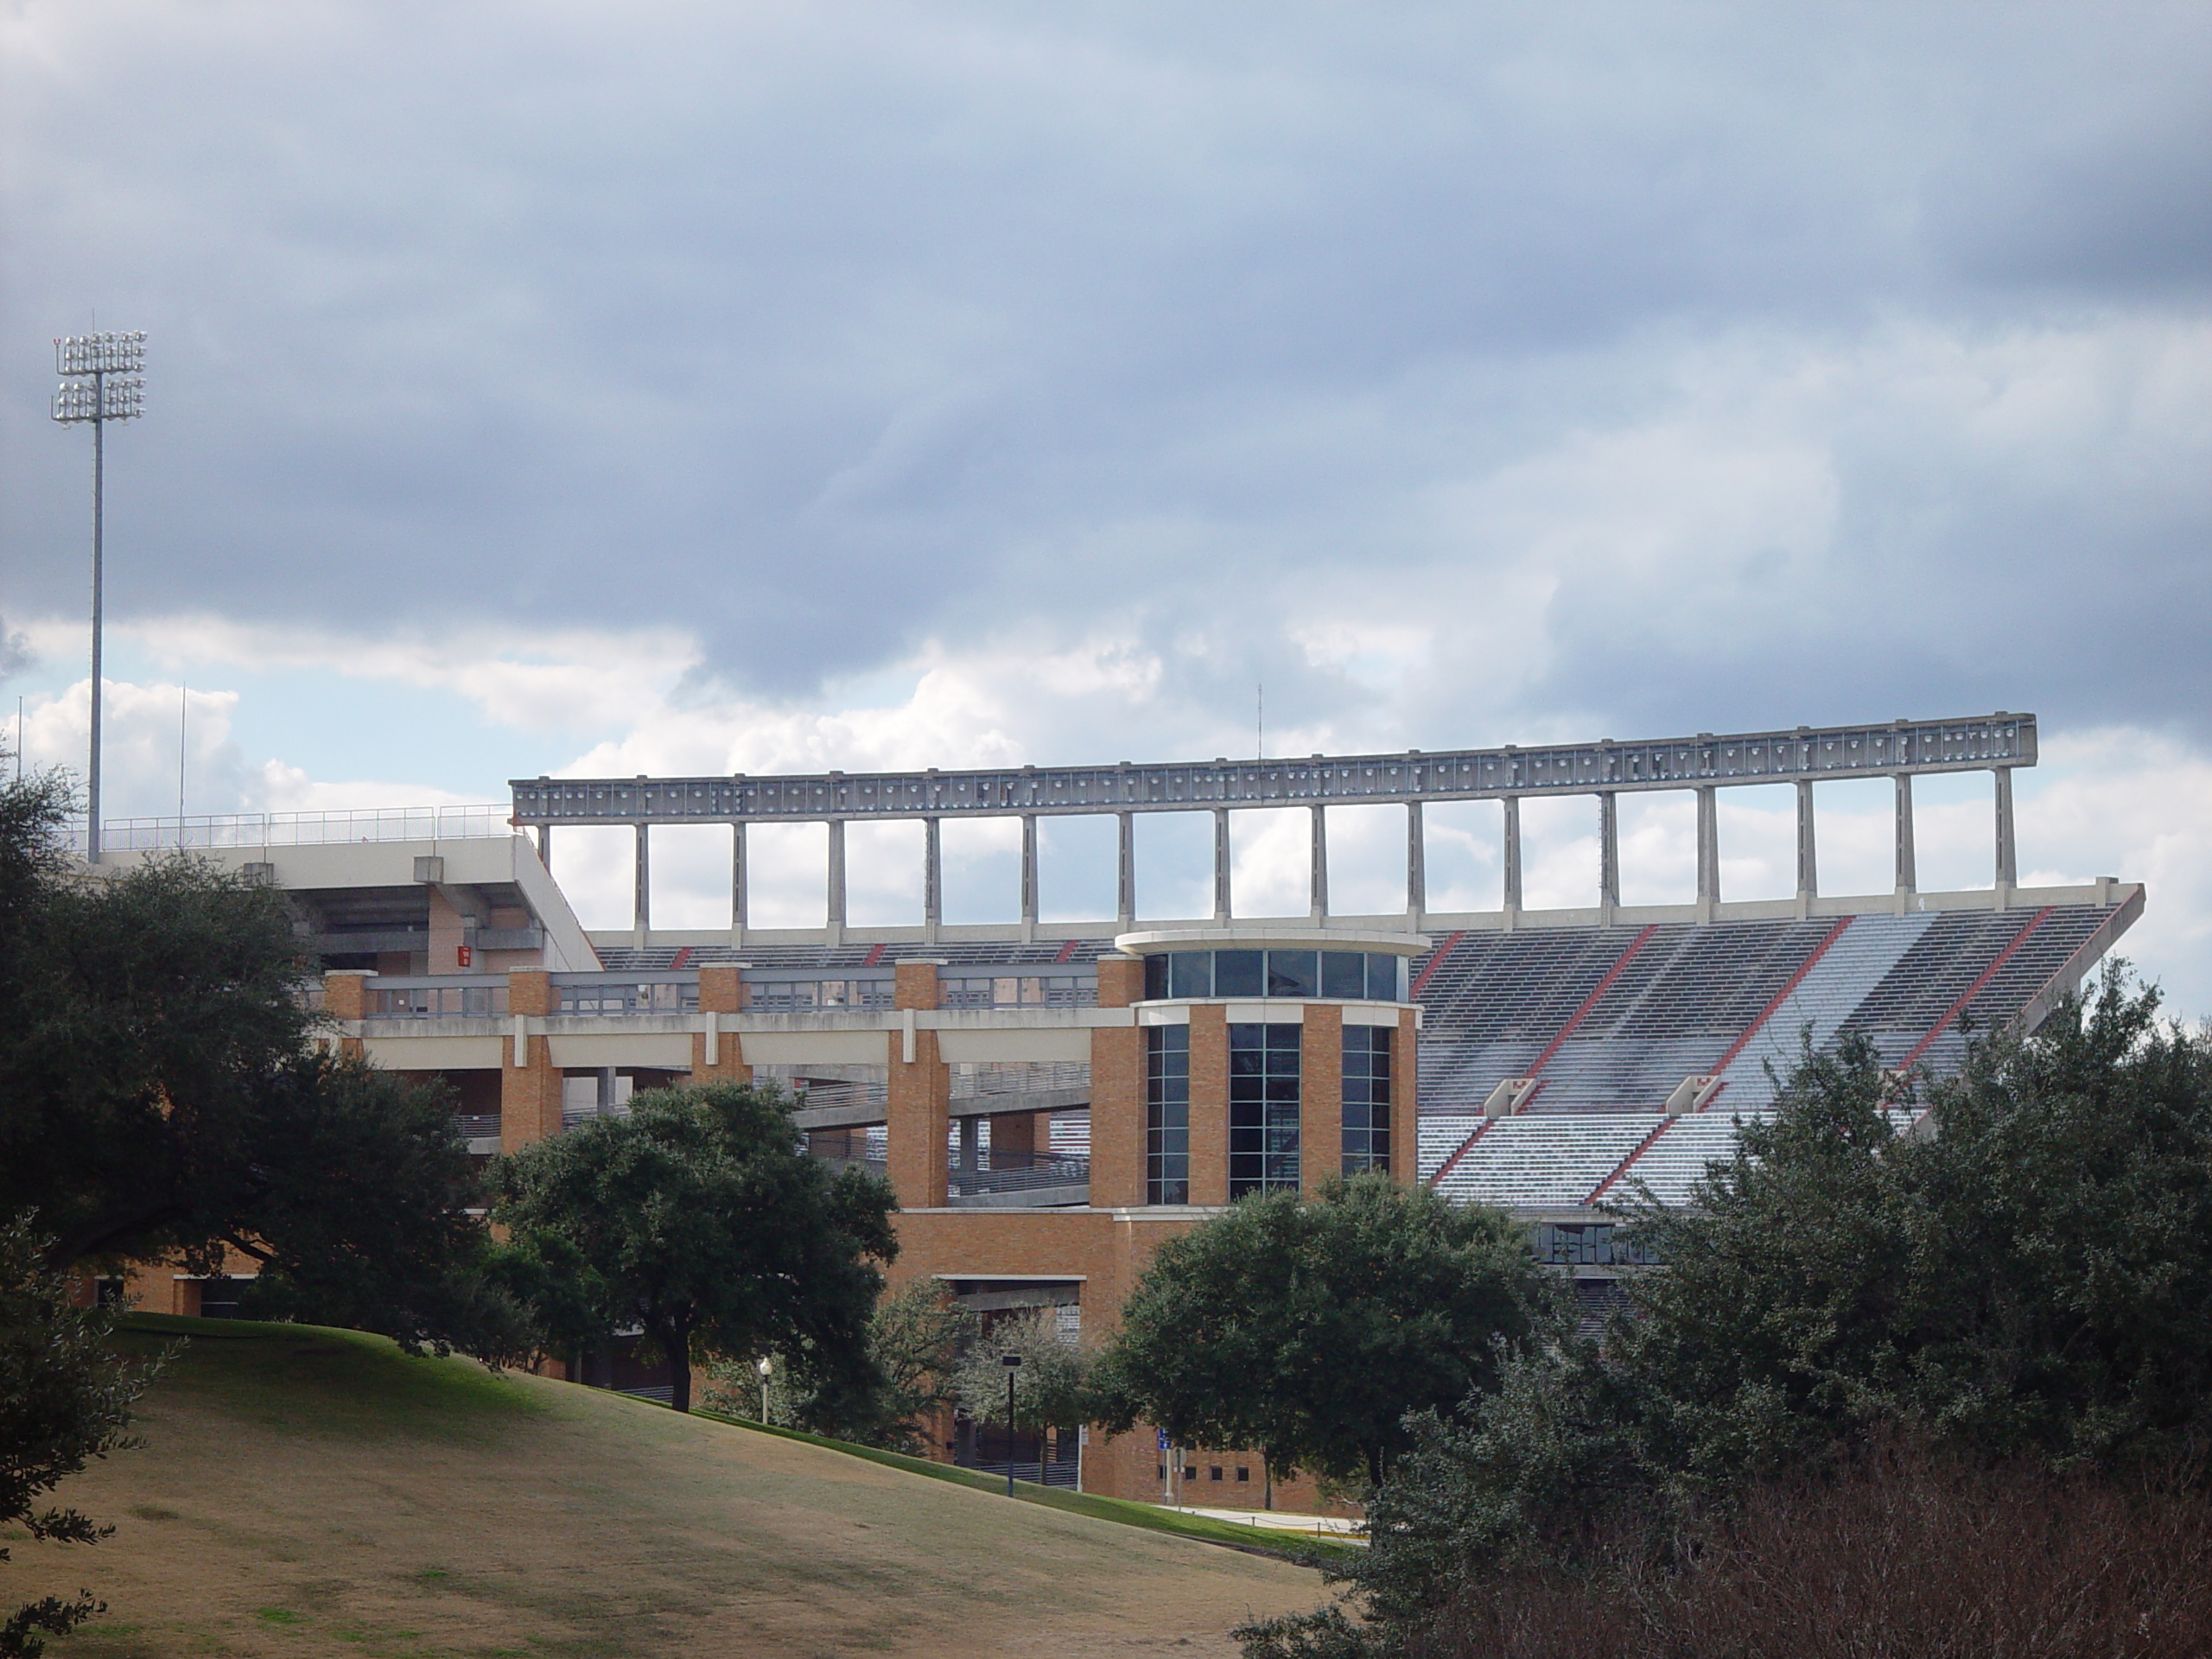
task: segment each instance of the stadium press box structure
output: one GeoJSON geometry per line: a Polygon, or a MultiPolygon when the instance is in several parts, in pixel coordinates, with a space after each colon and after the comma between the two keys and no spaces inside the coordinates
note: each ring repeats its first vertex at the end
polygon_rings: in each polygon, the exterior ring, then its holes
{"type": "MultiPolygon", "coordinates": [[[[1858,1034],[1897,1071],[1955,1070],[1973,1032],[2037,1026],[2141,912],[2142,887],[2111,879],[2057,890],[2017,886],[2010,773],[2036,760],[2031,715],[1632,743],[1274,761],[796,778],[518,781],[511,809],[110,823],[111,849],[188,844],[257,873],[292,895],[304,944],[321,959],[329,1038],[389,1068],[448,1082],[473,1149],[487,1154],[560,1134],[655,1085],[723,1079],[779,1081],[796,1092],[810,1152],[885,1173],[901,1203],[896,1281],[931,1278],[987,1316],[1049,1307],[1065,1335],[1103,1332],[1156,1247],[1239,1196],[1373,1167],[1523,1217],[1540,1255],[1573,1276],[1594,1320],[1633,1258],[1603,1206],[1632,1187],[1681,1204],[1710,1160],[1732,1155],[1740,1122],[1772,1110],[1777,1072],[1858,1034]],[[1894,780],[1897,880],[1887,893],[1835,898],[1818,890],[1813,794],[1817,782],[1873,777],[1894,780]],[[1992,776],[1992,885],[1955,893],[1919,890],[1912,842],[1912,779],[1969,770],[1992,776]],[[1796,891],[1786,899],[1724,901],[1719,890],[1719,790],[1794,783],[1800,804],[1796,891]],[[1697,890],[1690,905],[1637,907],[1619,902],[1618,796],[1661,789],[1695,793],[1697,890]],[[1312,812],[1312,902],[1302,918],[1239,917],[1230,890],[1229,813],[1291,804],[1312,812]],[[1440,915],[1426,909],[1422,808],[1433,800],[1501,801],[1503,901],[1495,912],[1440,915]],[[1594,797],[1600,852],[1587,907],[1534,912],[1521,905],[1518,803],[1554,793],[1594,797]],[[1038,915],[1037,820],[1064,814],[1112,815],[1118,822],[1117,917],[1087,925],[1050,924],[1038,915]],[[1385,802],[1407,812],[1406,912],[1343,917],[1328,907],[1327,808],[1385,802]],[[1023,854],[1016,917],[1001,925],[949,925],[940,914],[939,827],[962,816],[1020,818],[1023,854]],[[828,823],[824,926],[761,930],[747,916],[746,830],[752,823],[828,823]],[[702,932],[651,925],[651,831],[658,824],[730,826],[731,925],[702,932]],[[846,925],[844,824],[913,817],[924,824],[924,913],[904,928],[846,925]],[[1153,810],[1211,813],[1217,859],[1211,916],[1140,917],[1132,821],[1153,810]],[[631,826],[636,851],[632,925],[596,934],[581,928],[552,874],[557,831],[573,824],[631,826]]],[[[1250,1455],[1163,1450],[1147,1434],[1046,1453],[1046,1474],[1113,1495],[1249,1506],[1261,1477],[1250,1455]]],[[[951,1435],[960,1461],[1036,1472],[1038,1446],[951,1435]]],[[[177,1279],[168,1295],[180,1312],[220,1306],[223,1287],[177,1279]]],[[[644,1373],[603,1369],[591,1379],[651,1390],[644,1373]]]]}

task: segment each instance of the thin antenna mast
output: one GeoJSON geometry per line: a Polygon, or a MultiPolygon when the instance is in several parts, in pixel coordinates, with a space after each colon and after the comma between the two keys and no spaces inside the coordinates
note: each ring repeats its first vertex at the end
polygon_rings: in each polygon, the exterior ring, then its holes
{"type": "Polygon", "coordinates": [[[188,744],[188,685],[180,683],[180,744],[178,806],[180,847],[183,844],[184,832],[182,820],[185,815],[188,744]]]}

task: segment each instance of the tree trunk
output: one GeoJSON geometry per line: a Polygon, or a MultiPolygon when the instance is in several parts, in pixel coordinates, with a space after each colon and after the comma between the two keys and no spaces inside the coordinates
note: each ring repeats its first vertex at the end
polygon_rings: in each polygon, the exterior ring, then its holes
{"type": "Polygon", "coordinates": [[[671,1368],[671,1408],[688,1415],[691,1406],[691,1370],[689,1355],[689,1321],[667,1321],[652,1333],[671,1368]]]}

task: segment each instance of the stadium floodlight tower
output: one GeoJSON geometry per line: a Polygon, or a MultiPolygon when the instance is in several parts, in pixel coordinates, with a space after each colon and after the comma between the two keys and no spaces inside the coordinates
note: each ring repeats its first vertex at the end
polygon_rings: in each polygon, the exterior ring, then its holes
{"type": "Polygon", "coordinates": [[[62,424],[91,423],[94,432],[92,514],[92,627],[86,851],[87,861],[98,862],[101,855],[100,801],[102,715],[104,427],[108,422],[134,419],[143,413],[145,333],[103,333],[56,339],[56,370],[63,380],[53,396],[52,417],[62,424]]]}

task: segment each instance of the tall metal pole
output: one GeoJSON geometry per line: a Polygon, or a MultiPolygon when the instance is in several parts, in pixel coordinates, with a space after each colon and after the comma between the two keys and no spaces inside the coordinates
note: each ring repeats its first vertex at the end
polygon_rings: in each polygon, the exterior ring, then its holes
{"type": "MultiPolygon", "coordinates": [[[[103,564],[104,416],[96,414],[92,420],[94,434],[91,633],[90,735],[87,790],[88,810],[86,861],[98,864],[101,856],[101,769],[103,707],[103,564]]],[[[94,372],[94,409],[105,410],[105,373],[94,372]]]]}
{"type": "Polygon", "coordinates": [[[94,432],[92,532],[91,674],[86,852],[88,862],[98,862],[102,854],[101,785],[104,706],[104,430],[108,421],[133,419],[143,412],[144,334],[98,334],[56,340],[56,370],[64,379],[53,397],[52,417],[60,423],[91,423],[94,432]]]}

